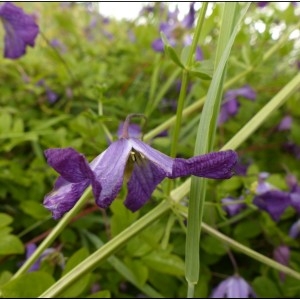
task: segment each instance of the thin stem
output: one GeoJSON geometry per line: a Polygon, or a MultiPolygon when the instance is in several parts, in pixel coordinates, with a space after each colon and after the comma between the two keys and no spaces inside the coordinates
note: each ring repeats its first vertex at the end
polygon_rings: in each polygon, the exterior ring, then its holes
{"type": "Polygon", "coordinates": [[[50,246],[50,245],[69,223],[70,221],[78,212],[83,206],[86,202],[91,190],[90,186],[88,189],[86,189],[82,196],[78,201],[71,211],[68,212],[51,232],[47,237],[39,246],[35,251],[26,261],[14,275],[11,279],[14,279],[25,273],[34,263],[38,258],[44,251],[44,250],[50,246]]]}

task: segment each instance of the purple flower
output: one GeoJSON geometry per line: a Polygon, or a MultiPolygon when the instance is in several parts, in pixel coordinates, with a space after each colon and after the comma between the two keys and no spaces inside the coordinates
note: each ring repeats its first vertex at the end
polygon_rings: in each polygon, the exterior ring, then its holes
{"type": "Polygon", "coordinates": [[[39,28],[36,24],[33,17],[29,15],[24,13],[22,9],[9,2],[6,2],[0,6],[0,18],[3,23],[5,31],[5,38],[4,57],[8,58],[15,59],[20,57],[26,53],[26,46],[34,47],[35,38],[39,32],[39,28]]]}
{"type": "Polygon", "coordinates": [[[124,205],[133,212],[140,208],[148,201],[156,187],[165,177],[174,178],[192,175],[202,177],[217,179],[223,179],[230,178],[233,174],[233,170],[237,160],[237,156],[236,152],[231,150],[211,153],[186,159],[178,158],[172,158],[154,149],[147,144],[138,139],[133,137],[129,137],[128,130],[130,118],[138,115],[129,115],[126,120],[123,127],[123,133],[119,140],[114,142],[102,153],[98,156],[89,164],[84,156],[71,148],[60,148],[49,149],[45,151],[48,164],[54,168],[61,175],[57,180],[54,186],[54,190],[44,198],[44,206],[51,211],[55,219],[59,218],[74,206],[88,185],[92,185],[93,192],[97,205],[102,208],[107,208],[117,196],[122,186],[124,179],[127,183],[128,191],[124,205]]]}
{"type": "Polygon", "coordinates": [[[248,85],[246,85],[238,89],[229,90],[225,93],[219,116],[218,123],[220,125],[224,123],[230,118],[234,116],[238,113],[240,105],[240,102],[238,101],[238,97],[243,97],[250,100],[255,100],[256,98],[256,94],[254,90],[248,85]]]}
{"type": "Polygon", "coordinates": [[[245,208],[246,208],[246,205],[244,203],[240,203],[241,199],[242,201],[243,199],[242,195],[240,198],[236,199],[235,199],[231,197],[224,198],[221,200],[223,209],[228,213],[228,215],[232,217],[233,216],[237,214],[245,208]]]}
{"type": "MultiPolygon", "coordinates": [[[[286,266],[290,265],[289,264],[290,256],[290,251],[289,247],[285,245],[281,245],[274,249],[273,254],[273,258],[278,262],[286,266]]],[[[285,273],[281,272],[279,274],[281,281],[284,281],[285,277],[285,273]]]]}
{"type": "Polygon", "coordinates": [[[299,234],[300,230],[300,219],[294,223],[291,227],[289,231],[289,236],[292,238],[297,238],[299,234]]]}
{"type": "Polygon", "coordinates": [[[291,129],[292,123],[292,117],[288,115],[283,118],[282,119],[277,128],[278,131],[286,131],[291,129]]]}
{"type": "Polygon", "coordinates": [[[195,12],[194,5],[195,3],[194,2],[190,4],[190,8],[188,13],[184,18],[182,22],[183,27],[185,27],[189,29],[193,27],[195,19],[195,12]]]}
{"type": "Polygon", "coordinates": [[[283,146],[283,150],[289,153],[294,156],[297,160],[300,160],[300,146],[295,143],[291,141],[286,142],[283,146]]]}
{"type": "Polygon", "coordinates": [[[259,1],[258,3],[257,1],[257,6],[261,8],[262,8],[268,5],[270,3],[268,2],[259,1]]]}
{"type": "MultiPolygon", "coordinates": [[[[47,248],[39,257],[33,265],[29,268],[28,272],[31,272],[36,271],[40,269],[41,262],[46,258],[53,254],[58,254],[58,264],[62,267],[60,268],[64,268],[65,263],[64,261],[64,257],[54,248],[47,248]]],[[[26,246],[26,260],[30,258],[35,251],[37,247],[36,246],[34,243],[31,243],[26,246]]]]}
{"type": "MultiPolygon", "coordinates": [[[[142,134],[140,125],[134,124],[129,124],[128,129],[128,135],[134,138],[140,139],[142,134]]],[[[120,137],[121,139],[123,132],[124,122],[121,122],[118,128],[117,134],[119,139],[120,137]]]]}
{"type": "Polygon", "coordinates": [[[256,298],[256,294],[254,292],[252,288],[243,278],[238,275],[234,275],[221,282],[213,291],[211,297],[212,298],[256,298]]]}
{"type": "Polygon", "coordinates": [[[300,187],[298,184],[296,177],[291,174],[288,174],[286,177],[286,181],[290,189],[291,206],[299,213],[300,213],[300,187]]]}

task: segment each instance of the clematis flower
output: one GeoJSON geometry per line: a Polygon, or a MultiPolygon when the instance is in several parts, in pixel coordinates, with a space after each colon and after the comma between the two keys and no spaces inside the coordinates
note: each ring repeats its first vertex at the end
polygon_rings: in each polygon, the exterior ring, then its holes
{"type": "Polygon", "coordinates": [[[292,117],[288,115],[284,117],[283,117],[277,128],[278,131],[287,131],[291,129],[292,123],[292,117]]]}
{"type": "Polygon", "coordinates": [[[53,192],[47,195],[44,200],[44,206],[52,212],[54,218],[59,218],[74,206],[88,185],[91,184],[96,203],[100,208],[107,208],[117,196],[122,186],[124,179],[127,181],[128,192],[124,205],[133,212],[140,208],[148,201],[156,187],[165,177],[174,178],[192,175],[202,177],[217,179],[223,179],[230,178],[234,173],[234,167],[237,161],[237,156],[236,152],[231,150],[211,153],[194,157],[188,159],[176,158],[172,158],[154,149],[147,144],[136,138],[129,136],[128,127],[131,118],[138,115],[129,115],[124,123],[122,136],[118,140],[114,142],[102,153],[98,156],[89,164],[84,155],[77,152],[71,148],[57,148],[45,150],[45,154],[48,164],[54,168],[61,175],[55,183],[53,192]]]}
{"type": "Polygon", "coordinates": [[[39,31],[39,27],[35,22],[33,17],[29,15],[24,13],[22,9],[9,2],[6,2],[0,6],[0,18],[3,22],[5,33],[5,38],[4,57],[14,59],[18,58],[25,54],[26,50],[26,46],[34,47],[35,39],[39,31]]]}
{"type": "Polygon", "coordinates": [[[212,298],[256,298],[256,294],[254,292],[252,288],[243,278],[238,275],[234,275],[221,282],[213,291],[211,297],[212,298]]]}

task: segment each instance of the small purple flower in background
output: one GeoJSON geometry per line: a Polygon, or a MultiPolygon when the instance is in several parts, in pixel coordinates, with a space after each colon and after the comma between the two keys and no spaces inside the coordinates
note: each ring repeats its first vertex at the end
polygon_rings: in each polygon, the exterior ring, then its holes
{"type": "Polygon", "coordinates": [[[294,141],[289,141],[285,143],[284,142],[282,149],[283,147],[283,150],[294,156],[297,160],[300,160],[300,146],[293,142],[294,141]]]}
{"type": "MultiPolygon", "coordinates": [[[[135,124],[129,124],[128,129],[128,134],[130,137],[140,139],[142,135],[141,128],[139,125],[135,124]]],[[[119,139],[122,137],[123,132],[124,122],[121,122],[118,128],[117,135],[119,139]]]]}
{"type": "Polygon", "coordinates": [[[256,98],[256,92],[248,85],[244,85],[244,86],[238,89],[229,90],[225,93],[223,101],[221,106],[220,113],[218,121],[218,125],[220,125],[224,123],[230,118],[234,116],[238,113],[240,105],[240,102],[238,101],[238,97],[243,97],[250,100],[255,100],[256,98]]]}
{"type": "Polygon", "coordinates": [[[54,38],[56,39],[53,39],[50,41],[50,45],[54,48],[55,48],[61,52],[61,53],[65,53],[67,50],[66,46],[58,39],[54,38]]]}
{"type": "Polygon", "coordinates": [[[221,200],[223,209],[227,212],[230,217],[231,217],[237,214],[241,211],[246,208],[246,205],[243,203],[241,203],[241,200],[243,200],[243,196],[242,196],[237,199],[231,198],[233,197],[228,197],[224,198],[221,200]]]}
{"type": "MultiPolygon", "coordinates": [[[[290,265],[289,264],[290,256],[290,251],[289,247],[285,245],[281,245],[274,249],[273,254],[273,258],[278,262],[286,266],[290,265]]],[[[281,272],[279,274],[281,281],[284,281],[285,277],[285,273],[281,272]]]]}
{"type": "Polygon", "coordinates": [[[59,98],[59,95],[56,93],[46,84],[44,79],[39,80],[36,84],[38,86],[44,87],[45,89],[46,94],[48,102],[51,104],[55,103],[59,98]]]}
{"type": "Polygon", "coordinates": [[[0,18],[4,26],[5,34],[4,45],[5,43],[4,52],[4,57],[12,59],[16,59],[20,57],[26,53],[26,46],[34,47],[35,39],[39,32],[39,28],[35,21],[33,16],[24,13],[23,9],[20,8],[9,2],[6,2],[0,6],[0,18]]]}
{"type": "Polygon", "coordinates": [[[156,187],[163,179],[167,177],[171,179],[191,175],[215,179],[226,179],[232,177],[234,173],[234,167],[237,162],[237,156],[236,152],[231,150],[211,153],[193,157],[188,159],[176,158],[172,158],[154,149],[147,144],[136,138],[129,136],[129,123],[131,118],[137,116],[142,116],[133,114],[127,117],[123,127],[123,133],[119,140],[115,141],[89,164],[84,155],[77,152],[72,148],[57,148],[45,150],[45,154],[48,164],[54,168],[61,175],[57,180],[54,186],[54,190],[44,198],[44,206],[51,211],[55,219],[59,218],[73,207],[89,184],[92,185],[93,192],[97,205],[102,208],[107,208],[117,196],[123,184],[124,178],[127,183],[128,191],[124,205],[133,212],[139,209],[148,201],[156,187]]]}
{"type": "Polygon", "coordinates": [[[278,131],[287,131],[291,129],[292,123],[292,117],[288,115],[284,117],[283,117],[277,128],[278,131]]]}
{"type": "Polygon", "coordinates": [[[300,219],[294,223],[291,227],[289,231],[289,236],[292,238],[297,238],[300,232],[300,219]]]}
{"type": "Polygon", "coordinates": [[[256,298],[256,294],[254,292],[252,288],[243,278],[238,275],[234,275],[221,282],[213,291],[211,297],[212,298],[256,298]]]}
{"type": "MultiPolygon", "coordinates": [[[[36,262],[32,265],[28,271],[29,272],[31,272],[39,270],[42,261],[47,258],[51,255],[55,254],[55,257],[57,262],[60,266],[63,269],[65,265],[65,261],[63,255],[60,253],[54,248],[48,248],[40,255],[36,262]]],[[[26,246],[26,260],[30,258],[31,256],[35,251],[37,247],[36,246],[34,243],[31,243],[26,246]]]]}
{"type": "Polygon", "coordinates": [[[256,2],[258,7],[261,8],[265,7],[270,3],[268,2],[258,1],[260,2],[256,2]]]}
{"type": "Polygon", "coordinates": [[[183,27],[191,29],[191,27],[192,29],[195,21],[195,10],[194,6],[195,4],[194,2],[190,4],[190,8],[188,13],[184,18],[182,22],[183,27]]]}
{"type": "Polygon", "coordinates": [[[288,187],[289,185],[290,191],[291,205],[300,215],[300,187],[298,184],[296,177],[291,174],[289,174],[286,176],[286,180],[288,187]]]}
{"type": "Polygon", "coordinates": [[[257,207],[269,213],[274,221],[279,221],[281,216],[289,205],[291,204],[291,200],[289,192],[284,192],[277,189],[269,183],[265,181],[269,175],[267,172],[264,172],[259,174],[258,183],[255,192],[257,195],[254,197],[253,202],[257,207]]]}

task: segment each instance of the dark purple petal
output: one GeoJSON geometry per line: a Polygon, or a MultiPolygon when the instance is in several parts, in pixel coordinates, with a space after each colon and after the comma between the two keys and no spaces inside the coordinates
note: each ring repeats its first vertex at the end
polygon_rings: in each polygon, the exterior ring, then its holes
{"type": "Polygon", "coordinates": [[[262,8],[268,5],[270,3],[268,2],[258,1],[260,2],[256,2],[258,7],[261,8],[262,8]]]}
{"type": "Polygon", "coordinates": [[[271,190],[259,195],[254,198],[253,203],[261,209],[264,210],[270,214],[274,221],[279,221],[280,217],[284,212],[287,207],[291,204],[291,201],[289,193],[277,190],[271,190]]]}
{"type": "Polygon", "coordinates": [[[255,91],[248,85],[244,85],[244,86],[240,88],[235,90],[237,96],[241,96],[250,100],[255,100],[257,96],[255,91]]]}
{"type": "Polygon", "coordinates": [[[71,183],[65,180],[61,177],[59,177],[56,182],[53,191],[45,196],[43,204],[47,209],[51,211],[54,219],[59,219],[75,205],[82,195],[84,191],[88,186],[90,182],[86,180],[79,183],[71,183]]]}
{"type": "Polygon", "coordinates": [[[127,185],[128,187],[128,194],[126,199],[124,203],[127,208],[134,212],[139,209],[148,201],[156,187],[166,176],[165,171],[161,168],[138,154],[136,154],[136,160],[134,163],[133,171],[129,181],[127,185]]]}
{"type": "Polygon", "coordinates": [[[238,157],[236,152],[232,150],[228,150],[226,151],[214,152],[203,155],[193,157],[189,159],[185,159],[177,158],[174,161],[172,175],[167,177],[173,178],[192,175],[196,176],[209,178],[216,179],[224,179],[231,178],[234,173],[234,166],[236,165],[238,157]]]}
{"type": "Polygon", "coordinates": [[[201,61],[205,58],[204,57],[202,49],[198,46],[197,45],[195,57],[196,61],[201,61]]]}
{"type": "Polygon", "coordinates": [[[120,190],[122,186],[124,173],[128,158],[132,149],[132,146],[129,140],[123,138],[113,143],[109,146],[107,150],[93,160],[90,165],[95,175],[95,180],[92,180],[92,183],[100,182],[102,188],[101,193],[96,193],[95,196],[97,205],[103,208],[107,208],[116,197],[120,190]]]}
{"type": "Polygon", "coordinates": [[[36,24],[33,17],[27,14],[25,14],[23,10],[9,2],[5,2],[4,4],[0,6],[0,17],[4,25],[5,33],[5,43],[4,56],[7,58],[16,59],[25,54],[27,45],[34,47],[34,42],[36,37],[39,32],[39,28],[36,24]]]}
{"type": "Polygon", "coordinates": [[[47,159],[47,163],[59,173],[63,178],[71,183],[78,183],[84,181],[84,180],[93,178],[93,173],[90,168],[89,164],[84,155],[79,153],[72,148],[53,148],[45,150],[45,155],[47,159]]]}
{"type": "MultiPolygon", "coordinates": [[[[26,259],[27,261],[29,257],[30,258],[35,251],[37,247],[36,246],[34,243],[31,243],[26,246],[26,259]]],[[[39,270],[40,266],[40,259],[38,259],[28,270],[28,272],[31,272],[39,270]]]]}

